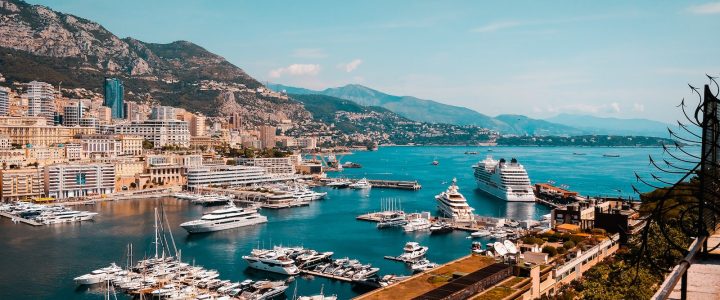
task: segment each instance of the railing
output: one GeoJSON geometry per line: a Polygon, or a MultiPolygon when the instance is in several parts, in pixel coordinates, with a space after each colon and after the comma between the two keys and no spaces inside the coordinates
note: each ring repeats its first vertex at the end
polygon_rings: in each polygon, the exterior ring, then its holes
{"type": "Polygon", "coordinates": [[[687,274],[688,270],[698,254],[707,251],[707,236],[703,236],[695,239],[688,250],[690,252],[678,264],[672,271],[662,284],[659,289],[651,299],[654,300],[665,300],[669,298],[678,282],[679,280],[681,283],[681,300],[687,300],[687,280],[688,282],[687,274]]]}

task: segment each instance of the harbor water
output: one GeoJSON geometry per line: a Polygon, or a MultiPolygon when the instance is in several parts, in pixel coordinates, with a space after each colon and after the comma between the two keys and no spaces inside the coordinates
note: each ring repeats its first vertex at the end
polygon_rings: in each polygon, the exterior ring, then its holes
{"type": "MultiPolygon", "coordinates": [[[[75,287],[72,278],[115,262],[124,267],[126,260],[126,245],[133,243],[135,260],[153,256],[153,209],[162,203],[184,261],[218,270],[221,278],[236,281],[246,279],[285,278],[277,275],[249,269],[241,257],[256,247],[270,247],[274,245],[297,245],[321,251],[334,251],[334,258],[350,257],[380,268],[380,274],[411,274],[404,264],[383,259],[387,255],[399,255],[405,242],[416,241],[430,249],[426,256],[433,262],[444,263],[470,253],[471,241],[465,231],[436,236],[425,233],[405,233],[398,229],[377,230],[374,223],[354,220],[358,215],[379,210],[383,199],[395,199],[406,212],[430,211],[436,215],[434,196],[445,190],[453,178],[457,178],[460,189],[478,215],[510,218],[518,220],[535,219],[549,212],[548,208],[532,203],[505,203],[476,190],[471,165],[491,154],[497,159],[515,157],[525,166],[533,183],[552,181],[557,185],[565,184],[584,195],[633,196],[630,184],[636,183],[634,172],[646,174],[652,171],[647,159],[649,153],[662,158],[662,148],[576,148],[494,147],[490,148],[464,147],[381,147],[379,151],[354,153],[341,159],[363,165],[361,169],[349,169],[329,175],[357,178],[404,180],[418,180],[422,187],[419,191],[382,189],[358,190],[321,188],[329,194],[325,200],[317,201],[306,207],[261,211],[270,221],[264,224],[206,234],[189,235],[178,226],[181,222],[198,218],[205,212],[215,209],[193,205],[188,201],[171,198],[107,202],[79,208],[99,212],[94,222],[33,227],[25,224],[15,224],[5,217],[0,221],[0,299],[102,299],[104,290],[75,287]],[[621,157],[602,157],[610,152],[621,157]],[[466,151],[478,151],[477,155],[465,154],[466,151]],[[436,167],[430,163],[434,160],[440,162],[436,167]]],[[[323,286],[325,294],[337,294],[340,299],[348,299],[366,290],[347,283],[320,278],[308,278],[299,276],[286,292],[289,298],[297,284],[298,295],[317,294],[323,286]]]]}

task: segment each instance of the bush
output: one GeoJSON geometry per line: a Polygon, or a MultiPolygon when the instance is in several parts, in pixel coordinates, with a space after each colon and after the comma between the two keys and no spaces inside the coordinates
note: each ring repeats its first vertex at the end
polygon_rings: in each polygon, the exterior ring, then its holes
{"type": "Polygon", "coordinates": [[[546,253],[550,256],[548,257],[554,257],[558,253],[556,248],[552,246],[546,246],[542,248],[542,252],[545,253],[546,253]]]}
{"type": "Polygon", "coordinates": [[[558,247],[557,249],[556,247],[556,252],[559,254],[565,254],[567,250],[565,249],[567,248],[562,247],[558,247]]]}
{"type": "Polygon", "coordinates": [[[570,236],[569,240],[575,243],[576,245],[586,239],[585,238],[585,237],[577,235],[573,235],[571,236],[570,236]]]}
{"type": "Polygon", "coordinates": [[[565,241],[567,242],[563,243],[563,247],[564,249],[568,249],[568,250],[573,248],[574,246],[575,248],[575,244],[574,242],[570,240],[571,241],[565,241]]]}

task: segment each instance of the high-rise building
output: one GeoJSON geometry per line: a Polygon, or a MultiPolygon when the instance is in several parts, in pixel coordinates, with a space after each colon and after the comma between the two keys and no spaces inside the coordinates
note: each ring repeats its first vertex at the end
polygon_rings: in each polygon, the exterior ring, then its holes
{"type": "Polygon", "coordinates": [[[6,116],[8,115],[9,105],[9,97],[10,89],[5,87],[0,87],[0,116],[6,116]]]}
{"type": "Polygon", "coordinates": [[[54,89],[52,85],[44,82],[32,81],[27,86],[27,91],[25,96],[28,100],[28,116],[42,116],[47,120],[47,124],[52,125],[54,124],[54,114],[55,110],[54,103],[54,89]]]}
{"type": "Polygon", "coordinates": [[[262,142],[262,146],[265,148],[274,148],[276,143],[275,139],[276,135],[276,127],[267,125],[264,125],[259,127],[260,135],[260,141],[262,142]]]}
{"type": "Polygon", "coordinates": [[[205,135],[206,129],[205,123],[207,118],[203,115],[199,114],[196,115],[192,115],[190,122],[190,132],[191,136],[201,136],[205,135]]]}
{"type": "Polygon", "coordinates": [[[125,103],[125,118],[129,120],[130,121],[143,121],[140,117],[140,110],[138,104],[135,102],[131,102],[129,101],[125,103]]]}
{"type": "Polygon", "coordinates": [[[111,110],[111,114],[113,119],[121,119],[125,118],[124,108],[124,88],[123,84],[121,80],[117,78],[105,78],[104,87],[104,99],[103,106],[109,107],[111,110]]]}
{"type": "Polygon", "coordinates": [[[238,129],[238,130],[242,128],[241,118],[239,113],[235,112],[230,117],[230,128],[233,129],[238,129]]]}
{"type": "Polygon", "coordinates": [[[152,108],[151,113],[151,119],[154,120],[176,120],[176,116],[175,109],[174,107],[166,106],[156,106],[152,108]]]}
{"type": "Polygon", "coordinates": [[[63,109],[63,125],[68,126],[80,126],[80,121],[83,117],[83,111],[84,107],[81,101],[77,101],[79,102],[76,104],[65,106],[63,109]]]}

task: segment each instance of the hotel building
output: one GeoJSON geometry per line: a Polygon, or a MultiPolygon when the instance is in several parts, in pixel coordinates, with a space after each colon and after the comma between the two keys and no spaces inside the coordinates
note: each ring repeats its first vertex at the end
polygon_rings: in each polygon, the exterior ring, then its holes
{"type": "Polygon", "coordinates": [[[138,135],[149,141],[153,142],[155,148],[161,148],[167,145],[173,145],[183,147],[190,147],[190,134],[187,122],[174,120],[147,120],[143,122],[133,122],[129,124],[121,124],[116,127],[116,133],[121,134],[138,135]]]}
{"type": "Polygon", "coordinates": [[[48,197],[59,199],[97,195],[109,194],[113,193],[115,186],[115,169],[113,165],[102,163],[91,163],[87,164],[62,164],[50,165],[45,167],[45,191],[48,197]]]}
{"type": "Polygon", "coordinates": [[[3,202],[26,200],[31,200],[34,198],[42,197],[44,192],[44,178],[42,169],[34,168],[24,169],[0,170],[0,196],[3,202]]]}

